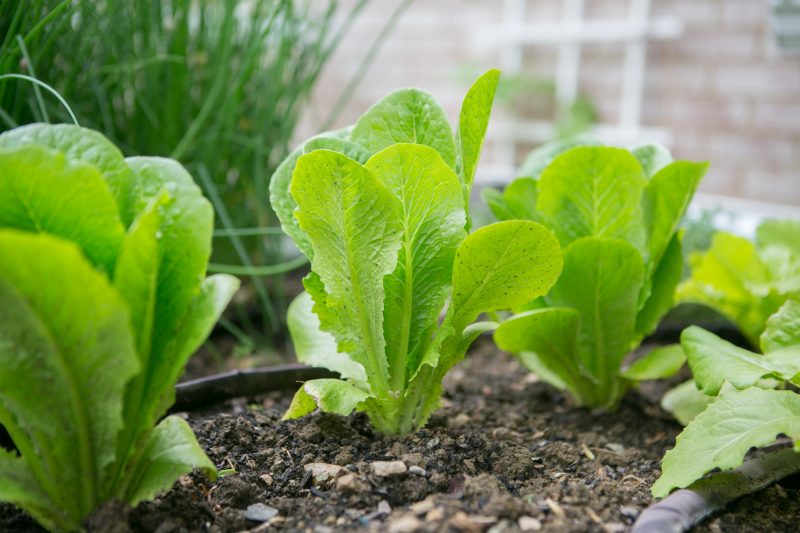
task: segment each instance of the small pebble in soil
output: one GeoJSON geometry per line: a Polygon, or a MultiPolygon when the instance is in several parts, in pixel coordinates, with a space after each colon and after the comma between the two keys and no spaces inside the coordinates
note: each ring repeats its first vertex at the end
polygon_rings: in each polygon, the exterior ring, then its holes
{"type": "Polygon", "coordinates": [[[521,531],[538,531],[542,529],[542,525],[541,521],[534,517],[528,516],[524,516],[519,518],[518,525],[521,531]]]}
{"type": "Polygon", "coordinates": [[[244,514],[245,519],[256,522],[267,522],[278,514],[278,510],[261,503],[256,503],[248,506],[244,514]]]}
{"type": "Polygon", "coordinates": [[[317,484],[327,483],[346,472],[344,467],[332,464],[322,463],[311,463],[304,465],[305,472],[310,472],[313,480],[317,484]]]}
{"type": "Polygon", "coordinates": [[[620,509],[620,513],[624,516],[631,519],[635,519],[639,515],[639,511],[637,508],[629,506],[622,506],[620,509]]]}
{"type": "Polygon", "coordinates": [[[427,471],[424,469],[418,466],[412,466],[408,468],[409,475],[410,474],[417,475],[423,477],[427,475],[427,471]]]}
{"type": "Polygon", "coordinates": [[[372,471],[376,476],[383,477],[402,474],[406,473],[408,470],[407,466],[401,461],[376,461],[371,464],[372,471]]]}
{"type": "Polygon", "coordinates": [[[388,528],[389,533],[412,533],[418,531],[422,528],[422,522],[413,515],[407,514],[393,521],[388,528]]]}
{"type": "Polygon", "coordinates": [[[370,488],[366,481],[356,474],[352,473],[349,473],[337,479],[336,487],[341,493],[352,495],[361,493],[366,491],[370,488]]]}

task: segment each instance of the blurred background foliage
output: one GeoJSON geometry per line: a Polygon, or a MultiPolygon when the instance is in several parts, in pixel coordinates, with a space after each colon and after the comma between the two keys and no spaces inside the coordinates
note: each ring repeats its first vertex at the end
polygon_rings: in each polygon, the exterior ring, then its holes
{"type": "MultiPolygon", "coordinates": [[[[245,346],[282,344],[286,299],[283,275],[305,261],[291,255],[269,205],[268,182],[272,172],[288,152],[299,118],[326,62],[368,1],[341,2],[333,0],[0,0],[0,74],[20,74],[39,79],[57,91],[72,108],[80,125],[102,131],[128,155],[160,155],[181,160],[203,188],[217,210],[213,265],[208,268],[250,277],[235,309],[223,322],[245,346]]],[[[0,127],[4,130],[32,122],[72,122],[66,108],[42,87],[17,78],[0,80],[0,127]]],[[[393,12],[377,43],[389,32],[400,10],[393,12]]],[[[374,52],[365,56],[355,76],[362,77],[374,52]]],[[[349,93],[343,90],[340,105],[345,103],[349,93]]]]}

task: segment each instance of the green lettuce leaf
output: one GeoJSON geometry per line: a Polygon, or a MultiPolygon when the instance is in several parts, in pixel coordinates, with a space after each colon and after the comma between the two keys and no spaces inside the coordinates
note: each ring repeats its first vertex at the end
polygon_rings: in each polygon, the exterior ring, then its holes
{"type": "Polygon", "coordinates": [[[92,262],[109,275],[113,272],[116,257],[124,235],[124,228],[120,220],[114,199],[100,173],[96,168],[77,162],[72,162],[61,154],[37,145],[26,145],[10,149],[0,148],[0,167],[3,171],[0,175],[0,227],[13,228],[34,232],[45,232],[71,240],[79,245],[84,253],[92,262]]]}
{"type": "Polygon", "coordinates": [[[492,105],[500,78],[500,70],[493,69],[488,71],[478,78],[469,90],[463,101],[459,116],[458,129],[456,135],[456,155],[457,163],[456,167],[462,182],[465,187],[465,196],[467,203],[469,199],[469,194],[478,163],[483,141],[488,125],[492,105]]]}
{"type": "Polygon", "coordinates": [[[552,229],[564,247],[581,237],[600,237],[617,238],[630,241],[638,250],[643,248],[645,235],[641,224],[642,212],[640,200],[647,184],[639,162],[626,150],[603,147],[577,147],[557,157],[541,174],[536,208],[546,225],[552,229]]]}
{"type": "Polygon", "coordinates": [[[443,109],[431,94],[419,89],[402,89],[392,93],[375,104],[357,121],[350,135],[350,140],[364,147],[373,154],[396,143],[409,143],[426,145],[436,150],[450,167],[456,169],[456,148],[452,130],[443,109]]]}
{"type": "Polygon", "coordinates": [[[667,452],[662,462],[662,475],[653,486],[652,492],[655,497],[664,497],[674,488],[687,487],[706,473],[716,468],[727,470],[740,465],[750,448],[764,446],[774,442],[778,434],[785,434],[796,442],[800,441],[800,395],[792,391],[767,390],[754,387],[740,391],[732,390],[719,397],[691,421],[677,439],[675,447],[667,452]]]}
{"type": "Polygon", "coordinates": [[[72,164],[84,164],[94,168],[99,172],[115,200],[121,221],[127,227],[137,214],[134,206],[138,193],[131,168],[126,164],[120,151],[114,144],[98,132],[85,128],[69,125],[32,124],[10,130],[0,135],[0,148],[36,145],[44,147],[61,154],[72,164]]]}
{"type": "Polygon", "coordinates": [[[617,376],[623,359],[632,347],[638,298],[644,279],[644,265],[640,253],[627,242],[616,239],[584,238],[574,242],[564,251],[564,271],[549,296],[554,306],[571,307],[579,312],[580,317],[579,354],[582,366],[591,378],[597,382],[595,393],[598,397],[606,397],[606,401],[617,401],[618,393],[614,391],[622,386],[617,376]]]}
{"type": "Polygon", "coordinates": [[[765,329],[760,338],[760,344],[763,352],[767,353],[784,348],[800,345],[800,296],[788,299],[779,310],[768,319],[766,325],[765,329]]]}
{"type": "Polygon", "coordinates": [[[447,297],[456,249],[465,236],[464,227],[466,223],[461,185],[457,176],[436,151],[426,146],[409,144],[395,144],[372,157],[364,166],[400,201],[402,212],[400,219],[402,226],[401,243],[394,271],[384,279],[385,302],[383,327],[387,342],[386,358],[391,362],[390,371],[392,388],[401,390],[406,380],[406,372],[414,373],[447,297]]]}
{"type": "Polygon", "coordinates": [[[35,490],[48,492],[51,507],[60,509],[76,523],[90,512],[103,493],[105,474],[115,460],[116,437],[123,427],[123,392],[126,384],[139,370],[126,306],[103,275],[88,263],[77,246],[52,236],[0,229],[0,365],[4,369],[0,376],[0,422],[5,426],[39,484],[35,490]]]}
{"type": "Polygon", "coordinates": [[[325,150],[318,150],[300,157],[291,184],[291,192],[299,206],[296,215],[302,229],[310,238],[313,248],[312,270],[318,275],[327,295],[324,305],[335,321],[331,323],[329,332],[337,338],[339,350],[348,354],[365,368],[369,382],[378,392],[388,390],[389,374],[382,323],[384,302],[383,277],[394,270],[402,237],[399,201],[367,169],[343,155],[325,150]]]}

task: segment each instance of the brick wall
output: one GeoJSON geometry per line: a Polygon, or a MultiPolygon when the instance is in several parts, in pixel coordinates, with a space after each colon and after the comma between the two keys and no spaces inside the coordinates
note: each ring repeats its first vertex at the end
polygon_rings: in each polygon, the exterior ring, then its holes
{"type": "MultiPolygon", "coordinates": [[[[710,160],[713,164],[701,190],[710,193],[800,205],[800,55],[778,51],[771,33],[769,0],[653,0],[652,15],[675,16],[684,22],[684,32],[680,40],[652,42],[648,48],[642,123],[670,130],[673,140],[671,148],[677,158],[710,160]]],[[[348,125],[373,102],[399,86],[419,86],[431,91],[441,100],[452,120],[456,117],[461,98],[469,84],[469,75],[499,64],[499,47],[476,44],[479,29],[502,22],[502,0],[416,0],[404,15],[334,126],[348,125]]],[[[325,70],[298,136],[305,136],[317,129],[399,0],[372,0],[325,70]]],[[[580,89],[595,103],[603,123],[617,121],[622,52],[619,45],[601,45],[586,51],[582,58],[580,89]]],[[[526,70],[545,78],[554,76],[556,49],[542,46],[525,54],[526,70]]],[[[586,0],[586,17],[625,17],[629,0],[586,0]]],[[[529,0],[529,13],[539,21],[559,18],[561,0],[529,0]]],[[[491,138],[482,161],[490,163],[494,155],[491,138]]]]}

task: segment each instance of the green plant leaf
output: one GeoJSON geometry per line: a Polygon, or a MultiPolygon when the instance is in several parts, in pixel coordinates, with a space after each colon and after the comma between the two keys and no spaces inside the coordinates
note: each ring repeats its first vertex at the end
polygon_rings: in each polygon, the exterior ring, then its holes
{"type": "Polygon", "coordinates": [[[643,143],[628,149],[640,163],[647,177],[651,178],[655,175],[663,168],[673,162],[673,158],[671,152],[663,145],[656,143],[643,143]]]}
{"type": "Polygon", "coordinates": [[[364,147],[372,153],[376,153],[396,143],[409,143],[426,145],[438,151],[444,161],[455,170],[456,158],[456,149],[451,128],[443,109],[431,94],[419,89],[400,89],[385,97],[371,107],[356,123],[351,133],[351,141],[364,147]]]}
{"type": "Polygon", "coordinates": [[[771,444],[779,434],[786,434],[796,442],[800,440],[800,395],[792,391],[766,390],[755,387],[739,391],[731,390],[718,398],[693,420],[677,438],[675,447],[667,452],[662,462],[662,474],[651,489],[654,497],[664,497],[674,488],[686,487],[714,468],[726,470],[739,466],[750,448],[771,444]]]}
{"type": "Polygon", "coordinates": [[[640,249],[644,246],[644,233],[641,225],[642,215],[640,201],[646,183],[640,163],[626,150],[603,147],[578,147],[560,155],[542,172],[539,182],[537,209],[546,225],[552,229],[564,247],[581,237],[606,237],[627,240],[640,249]]]}
{"type": "Polygon", "coordinates": [[[793,365],[781,365],[774,361],[753,352],[740,348],[697,326],[691,326],[681,333],[681,342],[687,356],[689,365],[698,388],[707,395],[717,395],[726,381],[738,389],[754,386],[761,378],[772,377],[780,379],[789,379],[800,370],[800,358],[793,365]]]}
{"type": "Polygon", "coordinates": [[[800,220],[767,220],[762,222],[756,230],[756,241],[759,248],[764,248],[768,246],[776,245],[795,250],[796,253],[800,254],[797,250],[800,239],[800,220]]]}
{"type": "Polygon", "coordinates": [[[511,220],[515,218],[507,205],[502,192],[493,188],[488,187],[481,190],[481,197],[484,202],[488,206],[495,218],[499,221],[511,220]]]}
{"type": "Polygon", "coordinates": [[[712,307],[736,323],[755,347],[768,317],[774,313],[780,305],[770,298],[755,294],[751,289],[754,285],[769,284],[771,274],[761,260],[755,247],[751,242],[743,238],[722,232],[714,233],[711,246],[707,252],[691,255],[690,260],[692,271],[691,278],[680,284],[677,290],[676,297],[678,301],[698,303],[712,307]]]}
{"type": "Polygon", "coordinates": [[[559,388],[568,388],[579,393],[588,380],[582,378],[583,374],[578,354],[578,345],[580,317],[576,310],[568,308],[548,308],[526,312],[512,317],[500,325],[494,334],[494,339],[500,349],[515,353],[529,369],[539,374],[541,378],[559,388]]]}
{"type": "Polygon", "coordinates": [[[134,506],[142,501],[152,499],[161,492],[170,488],[181,475],[187,474],[196,468],[201,469],[213,482],[217,476],[217,470],[200,446],[187,422],[176,416],[168,416],[158,424],[150,434],[128,489],[125,500],[134,506]]]}
{"type": "Polygon", "coordinates": [[[674,344],[653,349],[637,360],[629,367],[620,373],[622,377],[634,381],[655,380],[670,377],[676,374],[683,366],[686,361],[686,356],[683,349],[680,344],[674,344]]]}
{"type": "Polygon", "coordinates": [[[415,371],[440,312],[447,298],[456,249],[466,235],[464,228],[466,221],[461,184],[455,173],[442,159],[438,152],[426,146],[409,144],[395,144],[372,157],[365,166],[399,201],[401,208],[402,237],[396,267],[383,283],[385,293],[383,330],[387,343],[387,355],[393,389],[400,390],[406,381],[406,373],[415,371]]]}
{"type": "Polygon", "coordinates": [[[461,331],[481,313],[514,308],[545,294],[554,284],[562,268],[562,257],[558,243],[549,231],[542,225],[527,221],[504,221],[480,228],[464,240],[458,248],[453,273],[453,288],[452,305],[454,316],[453,322],[457,331],[461,331]]]}
{"type": "Polygon", "coordinates": [[[299,157],[316,149],[326,149],[339,152],[361,163],[365,162],[370,154],[366,149],[347,140],[350,129],[346,128],[341,130],[323,133],[309,139],[294,150],[282,161],[271,176],[269,185],[270,197],[270,203],[278,218],[284,232],[292,238],[298,248],[307,257],[311,259],[313,252],[309,238],[300,228],[294,215],[297,205],[289,190],[292,177],[299,157]]]}
{"type": "Polygon", "coordinates": [[[321,330],[319,317],[313,312],[313,301],[309,293],[303,292],[293,300],[288,309],[287,318],[287,324],[298,360],[310,366],[323,367],[339,373],[343,378],[348,378],[360,383],[366,383],[366,376],[363,366],[353,360],[346,354],[338,352],[336,339],[329,333],[321,330]]]}
{"type": "Polygon", "coordinates": [[[698,163],[679,161],[670,164],[657,172],[648,182],[643,199],[644,209],[644,218],[648,235],[648,271],[652,272],[660,262],[682,219],[687,207],[708,167],[708,163],[698,163]]]}
{"type": "Polygon", "coordinates": [[[388,372],[383,331],[383,316],[384,302],[383,277],[395,270],[402,234],[400,202],[363,166],[341,154],[323,150],[318,150],[302,156],[298,161],[291,183],[291,192],[299,206],[296,214],[301,228],[309,235],[313,248],[312,269],[324,286],[326,296],[324,305],[332,319],[331,324],[322,319],[322,326],[337,338],[339,351],[350,354],[353,360],[364,366],[370,384],[382,391],[388,390],[388,372]]]}
{"type": "Polygon", "coordinates": [[[599,140],[590,135],[584,134],[580,134],[563,139],[553,141],[542,146],[532,151],[525,160],[517,173],[517,177],[528,177],[538,180],[543,170],[557,157],[563,153],[579,146],[600,146],[599,140]]]}
{"type": "Polygon", "coordinates": [[[768,319],[764,332],[761,336],[760,341],[762,351],[766,353],[796,345],[800,345],[800,297],[788,299],[779,310],[768,319]]]}
{"type": "Polygon", "coordinates": [[[120,218],[126,228],[132,222],[135,216],[134,204],[137,193],[131,169],[127,166],[119,149],[99,132],[76,126],[64,124],[53,125],[47,124],[31,124],[8,131],[0,135],[0,148],[36,145],[45,147],[64,155],[69,163],[81,163],[92,167],[100,173],[115,200],[120,218]]]}
{"type": "Polygon", "coordinates": [[[714,401],[714,397],[705,394],[698,390],[694,380],[688,380],[670,390],[662,397],[661,406],[664,410],[672,414],[681,424],[685,426],[699,414],[705,410],[709,404],[714,401]]]}
{"type": "Polygon", "coordinates": [[[531,178],[518,178],[508,185],[503,193],[503,197],[509,210],[513,214],[513,218],[532,221],[541,223],[541,217],[536,209],[538,194],[538,181],[531,178]]]}
{"type": "Polygon", "coordinates": [[[318,379],[306,382],[297,392],[289,408],[284,416],[284,420],[299,418],[313,411],[317,406],[324,412],[346,416],[353,412],[359,405],[368,399],[370,395],[358,387],[346,381],[335,379],[318,379]]]}
{"type": "Polygon", "coordinates": [[[53,504],[78,523],[92,510],[102,493],[104,475],[115,459],[116,436],[123,427],[122,411],[124,386],[139,369],[126,306],[101,273],[92,268],[75,245],[49,235],[3,230],[0,234],[0,367],[4,368],[0,376],[0,419],[53,504]]]}
{"type": "Polygon", "coordinates": [[[644,280],[644,265],[640,254],[635,248],[626,242],[615,239],[585,238],[574,242],[564,251],[564,271],[549,295],[554,306],[573,307],[580,315],[579,353],[584,369],[598,382],[598,389],[613,386],[623,358],[630,350],[634,332],[638,295],[644,280]]]}
{"type": "Polygon", "coordinates": [[[22,508],[47,529],[55,532],[59,526],[78,530],[79,524],[74,522],[70,516],[61,512],[56,508],[48,495],[42,488],[33,472],[23,459],[19,457],[13,452],[0,448],[0,502],[7,502],[22,508]]]}
{"type": "Polygon", "coordinates": [[[204,279],[194,297],[187,306],[178,324],[175,335],[167,344],[163,352],[166,356],[150,363],[153,368],[149,389],[154,396],[148,399],[153,405],[152,412],[157,420],[174,402],[175,384],[179,379],[189,358],[194,354],[208,337],[212,329],[240,286],[239,279],[225,274],[215,274],[204,279]]]}
{"type": "Polygon", "coordinates": [[[683,274],[683,257],[680,235],[674,235],[654,272],[651,279],[646,281],[646,287],[649,281],[650,293],[643,306],[636,316],[636,325],[635,330],[640,338],[651,334],[657,329],[658,325],[666,313],[674,307],[675,301],[674,297],[676,288],[680,282],[683,274]]]}
{"type": "Polygon", "coordinates": [[[86,256],[96,265],[109,275],[113,272],[116,257],[123,238],[124,228],[117,213],[117,207],[106,183],[96,168],[68,160],[64,155],[39,146],[31,145],[0,150],[0,227],[8,227],[34,232],[45,232],[68,239],[78,244],[86,256]]]}
{"type": "Polygon", "coordinates": [[[476,80],[467,93],[464,99],[459,116],[458,128],[456,136],[457,158],[456,166],[465,189],[465,201],[469,202],[469,195],[478,163],[484,137],[487,129],[492,106],[500,76],[500,70],[492,69],[485,73],[476,80]]]}

